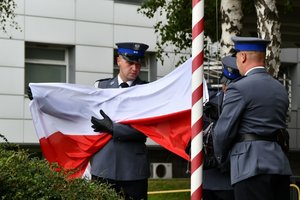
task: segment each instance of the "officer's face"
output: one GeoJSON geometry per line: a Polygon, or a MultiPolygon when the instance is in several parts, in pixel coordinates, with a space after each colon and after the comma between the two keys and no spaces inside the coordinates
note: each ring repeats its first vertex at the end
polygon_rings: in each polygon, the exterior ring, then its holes
{"type": "Polygon", "coordinates": [[[140,72],[141,66],[141,64],[137,62],[129,62],[126,60],[121,56],[120,55],[117,59],[117,63],[119,67],[120,70],[119,73],[123,81],[131,81],[135,80],[138,76],[140,72]]]}

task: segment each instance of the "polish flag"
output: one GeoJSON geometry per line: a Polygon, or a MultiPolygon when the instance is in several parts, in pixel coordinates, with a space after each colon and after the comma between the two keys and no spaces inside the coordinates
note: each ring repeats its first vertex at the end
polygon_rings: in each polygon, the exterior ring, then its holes
{"type": "MultiPolygon", "coordinates": [[[[56,163],[67,170],[75,169],[78,171],[69,177],[71,178],[82,177],[88,165],[90,158],[106,144],[111,139],[111,135],[106,133],[97,133],[93,131],[90,120],[92,116],[102,118],[98,110],[102,109],[114,122],[128,124],[137,129],[163,147],[189,161],[189,155],[186,154],[185,149],[191,137],[191,101],[192,60],[190,59],[183,64],[164,77],[151,83],[122,89],[117,88],[103,89],[75,84],[61,83],[29,83],[34,98],[30,103],[30,109],[33,121],[43,154],[50,163],[56,163]]],[[[208,94],[206,85],[204,81],[203,90],[203,102],[208,102],[208,94]]]]}

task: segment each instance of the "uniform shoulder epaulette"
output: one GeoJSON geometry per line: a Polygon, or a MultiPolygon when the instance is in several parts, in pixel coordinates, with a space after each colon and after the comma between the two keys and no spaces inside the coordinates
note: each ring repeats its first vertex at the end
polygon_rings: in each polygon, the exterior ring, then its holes
{"type": "Polygon", "coordinates": [[[112,78],[104,78],[106,79],[101,79],[94,81],[96,82],[100,82],[110,80],[112,78]]]}

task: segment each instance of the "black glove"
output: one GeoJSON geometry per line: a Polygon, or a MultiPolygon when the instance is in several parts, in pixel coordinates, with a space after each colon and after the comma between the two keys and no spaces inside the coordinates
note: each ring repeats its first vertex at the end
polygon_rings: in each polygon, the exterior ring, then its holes
{"type": "Polygon", "coordinates": [[[33,100],[32,92],[30,87],[28,85],[27,90],[27,94],[29,99],[32,100],[33,100]]]}
{"type": "Polygon", "coordinates": [[[94,132],[106,132],[110,134],[113,134],[113,123],[111,119],[105,114],[103,110],[100,110],[100,114],[102,115],[103,119],[99,119],[94,117],[94,116],[91,117],[91,121],[93,125],[91,126],[94,130],[94,132]]]}
{"type": "Polygon", "coordinates": [[[213,119],[214,120],[218,120],[219,116],[220,109],[219,109],[218,105],[215,104],[210,102],[207,102],[204,107],[203,109],[203,113],[209,118],[213,119]]]}

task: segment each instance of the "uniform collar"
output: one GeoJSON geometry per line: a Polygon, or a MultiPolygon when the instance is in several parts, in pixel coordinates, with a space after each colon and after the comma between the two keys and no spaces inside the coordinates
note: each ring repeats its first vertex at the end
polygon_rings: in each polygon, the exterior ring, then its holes
{"type": "Polygon", "coordinates": [[[258,67],[254,67],[247,71],[244,75],[245,76],[246,76],[252,71],[256,69],[264,69],[264,66],[256,66],[258,67]]]}
{"type": "MultiPolygon", "coordinates": [[[[118,83],[119,85],[124,82],[121,78],[119,74],[118,76],[118,83]]],[[[132,85],[133,81],[128,81],[126,82],[129,86],[130,87],[132,85]]]]}

